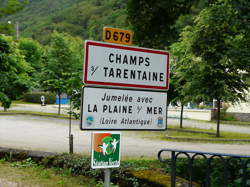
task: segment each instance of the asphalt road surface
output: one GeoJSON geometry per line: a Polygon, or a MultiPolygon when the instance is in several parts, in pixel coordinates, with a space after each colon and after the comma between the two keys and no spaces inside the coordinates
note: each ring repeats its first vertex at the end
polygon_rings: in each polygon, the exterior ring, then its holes
{"type": "MultiPolygon", "coordinates": [[[[11,116],[0,115],[0,147],[45,151],[54,152],[68,152],[69,121],[65,119],[61,119],[41,117],[26,115],[9,115],[11,116]]],[[[250,155],[250,144],[221,144],[177,142],[154,140],[140,138],[136,133],[131,133],[122,131],[121,148],[121,155],[127,157],[154,157],[156,158],[158,151],[164,148],[174,149],[191,150],[211,152],[230,153],[235,154],[250,155]]],[[[79,121],[73,120],[72,123],[72,132],[74,136],[74,152],[88,154],[90,154],[91,144],[91,132],[87,131],[81,131],[79,128],[79,121]]]]}
{"type": "MultiPolygon", "coordinates": [[[[53,113],[57,114],[58,112],[58,105],[48,105],[41,107],[41,105],[37,104],[17,104],[12,107],[8,110],[27,111],[44,112],[49,113],[53,113]]],[[[191,127],[205,129],[212,129],[216,130],[216,124],[211,122],[205,122],[192,120],[184,119],[183,122],[183,127],[191,127]]],[[[234,126],[236,125],[221,124],[220,126],[220,130],[225,131],[232,132],[249,133],[250,135],[250,127],[234,126]]],[[[169,118],[168,120],[168,124],[173,125],[179,126],[180,123],[178,119],[169,118]]],[[[68,114],[69,109],[69,105],[62,105],[61,108],[61,113],[64,114],[68,114]]],[[[0,110],[3,110],[2,106],[1,108],[0,106],[0,110]]]]}

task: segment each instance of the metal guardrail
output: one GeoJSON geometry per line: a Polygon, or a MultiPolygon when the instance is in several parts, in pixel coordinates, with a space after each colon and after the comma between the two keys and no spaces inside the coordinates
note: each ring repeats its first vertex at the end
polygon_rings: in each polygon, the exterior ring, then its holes
{"type": "Polygon", "coordinates": [[[185,150],[169,149],[163,149],[158,152],[158,158],[161,162],[165,163],[170,161],[168,160],[164,160],[163,157],[164,152],[170,152],[171,154],[171,187],[175,187],[176,183],[176,165],[177,159],[179,156],[183,156],[187,158],[188,160],[188,169],[189,177],[188,181],[189,183],[189,187],[193,187],[193,165],[195,158],[200,157],[204,158],[205,162],[206,176],[204,176],[205,182],[204,186],[209,187],[211,186],[210,181],[211,167],[211,163],[213,159],[217,158],[221,160],[223,164],[224,168],[223,169],[223,182],[222,180],[223,185],[220,186],[228,187],[228,172],[230,161],[232,161],[232,159],[236,159],[240,161],[242,171],[241,184],[242,187],[246,187],[250,185],[249,183],[248,185],[246,181],[250,179],[249,174],[247,170],[249,168],[250,162],[250,156],[246,156],[234,154],[228,154],[209,152],[202,152],[185,150]]]}

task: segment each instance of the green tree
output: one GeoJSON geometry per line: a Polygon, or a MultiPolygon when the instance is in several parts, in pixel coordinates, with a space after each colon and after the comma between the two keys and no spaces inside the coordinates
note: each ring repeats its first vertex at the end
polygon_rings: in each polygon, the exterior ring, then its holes
{"type": "Polygon", "coordinates": [[[221,101],[229,101],[234,102],[245,99],[245,93],[249,85],[241,79],[240,71],[249,71],[249,53],[237,54],[241,56],[236,58],[233,55],[235,49],[241,51],[240,47],[245,41],[249,41],[248,33],[250,32],[248,27],[248,31],[240,29],[241,25],[235,24],[240,20],[244,20],[244,16],[240,17],[240,10],[233,6],[233,1],[221,1],[220,3],[216,3],[205,9],[196,17],[194,27],[190,27],[184,31],[183,35],[188,36],[180,42],[188,42],[189,51],[191,56],[194,56],[192,61],[186,64],[182,72],[183,76],[187,81],[183,88],[186,97],[197,102],[202,101],[209,101],[216,99],[218,104],[217,111],[217,131],[216,135],[219,136],[220,118],[220,109],[221,101]]]}
{"type": "Polygon", "coordinates": [[[0,11],[0,17],[12,14],[18,11],[19,11],[24,8],[24,6],[27,2],[28,1],[12,0],[7,0],[0,3],[1,6],[0,11]]]}
{"type": "Polygon", "coordinates": [[[79,110],[80,112],[81,102],[81,96],[83,84],[82,83],[82,68],[77,69],[79,70],[74,71],[76,72],[70,74],[70,77],[67,82],[67,88],[66,92],[69,97],[70,95],[70,113],[77,119],[79,119],[80,115],[79,110]]]}
{"type": "MultiPolygon", "coordinates": [[[[169,49],[170,45],[178,39],[178,35],[181,29],[186,25],[192,23],[192,17],[200,11],[201,7],[207,6],[210,1],[206,0],[202,2],[198,0],[160,0],[155,1],[151,0],[140,0],[136,1],[130,0],[128,2],[128,20],[134,32],[134,38],[135,42],[141,46],[146,47],[160,49],[169,49]]],[[[181,101],[181,113],[180,126],[182,127],[183,106],[184,102],[182,98],[181,89],[173,76],[175,72],[175,68],[171,64],[170,79],[170,83],[168,93],[168,103],[176,104],[177,100],[181,101]]]]}
{"type": "Polygon", "coordinates": [[[69,86],[71,85],[72,79],[75,75],[78,79],[79,77],[79,82],[81,82],[80,77],[74,74],[81,69],[82,59],[82,46],[80,40],[69,35],[64,33],[60,33],[54,32],[52,35],[47,49],[45,63],[41,76],[41,84],[43,89],[57,93],[59,97],[59,105],[58,114],[60,114],[60,102],[61,104],[60,98],[62,93],[69,93],[70,91],[69,86]]]}
{"type": "MultiPolygon", "coordinates": [[[[189,97],[189,95],[185,93],[183,88],[187,82],[185,75],[190,70],[191,70],[188,65],[194,61],[195,61],[195,57],[193,55],[190,50],[190,46],[189,41],[191,36],[190,35],[191,33],[187,30],[191,27],[189,26],[185,28],[186,31],[181,33],[180,38],[181,42],[177,42],[173,43],[170,47],[171,55],[172,53],[171,69],[172,73],[171,80],[170,80],[172,84],[173,90],[171,93],[174,93],[171,95],[174,95],[171,101],[173,103],[181,102],[181,105],[180,128],[182,128],[183,120],[183,114],[184,104],[185,104],[193,99],[189,97]]],[[[192,76],[192,74],[189,75],[192,76]]]]}
{"type": "Polygon", "coordinates": [[[146,47],[162,49],[174,42],[178,37],[178,32],[174,26],[180,15],[183,15],[189,13],[191,6],[194,4],[195,0],[138,0],[136,1],[132,0],[128,0],[128,20],[131,25],[134,32],[134,36],[135,42],[141,46],[146,47]]]}
{"type": "MultiPolygon", "coordinates": [[[[14,13],[19,11],[22,10],[27,3],[27,1],[13,0],[8,0],[0,2],[0,18],[14,13]]],[[[14,29],[12,24],[5,23],[1,23],[0,26],[0,33],[5,34],[12,34],[14,29]]]]}
{"type": "Polygon", "coordinates": [[[5,111],[10,107],[12,99],[15,99],[28,90],[30,84],[30,80],[28,74],[27,74],[31,69],[29,65],[26,62],[24,58],[21,54],[19,49],[18,48],[18,44],[14,41],[13,41],[12,37],[8,37],[3,35],[0,35],[0,75],[1,73],[0,80],[0,101],[5,111]]]}
{"type": "Polygon", "coordinates": [[[19,48],[24,56],[26,62],[30,65],[32,69],[29,73],[30,78],[31,76],[32,82],[32,87],[34,88],[38,88],[40,87],[39,80],[39,76],[42,69],[42,62],[44,54],[44,52],[43,48],[39,43],[34,40],[30,38],[22,38],[18,41],[19,43],[19,48]]]}

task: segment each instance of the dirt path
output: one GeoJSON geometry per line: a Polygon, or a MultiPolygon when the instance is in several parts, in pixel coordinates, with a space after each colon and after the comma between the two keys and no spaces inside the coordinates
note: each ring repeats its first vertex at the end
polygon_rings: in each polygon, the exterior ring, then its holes
{"type": "MultiPolygon", "coordinates": [[[[35,150],[54,152],[68,152],[68,120],[51,118],[40,117],[25,115],[24,116],[18,115],[13,116],[0,116],[0,147],[4,147],[35,150]]],[[[156,157],[158,151],[164,148],[203,151],[211,152],[230,153],[248,155],[250,155],[250,144],[219,144],[201,143],[179,142],[164,141],[144,139],[134,133],[131,133],[122,131],[122,143],[121,141],[122,156],[151,157],[156,157]]],[[[87,131],[79,131],[79,121],[73,121],[72,124],[73,125],[72,132],[74,136],[74,152],[81,153],[90,154],[91,136],[91,132],[87,131]]]]}

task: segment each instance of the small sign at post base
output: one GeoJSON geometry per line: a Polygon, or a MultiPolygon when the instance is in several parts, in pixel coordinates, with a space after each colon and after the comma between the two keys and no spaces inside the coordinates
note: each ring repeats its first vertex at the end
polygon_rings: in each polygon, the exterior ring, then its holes
{"type": "Polygon", "coordinates": [[[103,131],[101,132],[93,132],[92,135],[92,149],[91,166],[93,169],[104,168],[115,168],[120,166],[120,141],[121,133],[119,132],[107,132],[103,131]]]}
{"type": "Polygon", "coordinates": [[[45,98],[42,94],[41,99],[41,106],[46,106],[45,102],[45,98]]]}

